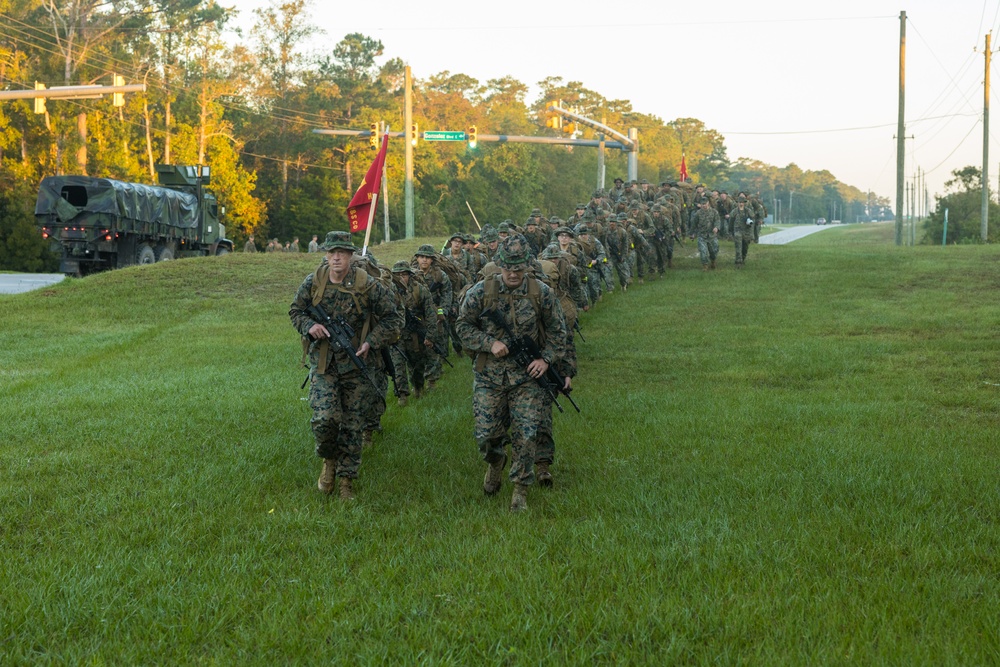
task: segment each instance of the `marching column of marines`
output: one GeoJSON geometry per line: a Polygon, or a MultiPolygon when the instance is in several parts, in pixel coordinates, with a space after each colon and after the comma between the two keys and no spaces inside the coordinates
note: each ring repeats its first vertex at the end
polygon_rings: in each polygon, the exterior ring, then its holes
{"type": "Polygon", "coordinates": [[[513,490],[509,509],[515,513],[527,508],[527,490],[533,484],[552,486],[556,447],[553,437],[553,406],[562,411],[561,396],[578,409],[571,396],[577,372],[576,342],[580,313],[590,310],[618,285],[625,292],[646,279],[658,279],[675,266],[674,249],[695,238],[703,272],[717,268],[720,236],[733,241],[735,269],[745,266],[749,244],[756,243],[767,211],[760,199],[742,190],[734,197],[685,182],[665,182],[655,189],[645,181],[627,183],[617,178],[611,191],[597,190],[565,220],[533,208],[522,227],[509,220],[482,227],[478,243],[470,234],[453,233],[440,253],[427,243],[409,260],[382,267],[370,252],[362,256],[347,231],[331,231],[318,249],[326,252],[321,263],[300,285],[288,315],[302,339],[317,456],[322,459],[319,491],[353,500],[363,452],[380,430],[390,379],[399,408],[434,389],[451,357],[467,356],[473,367],[474,437],[486,467],[482,490],[489,496],[500,492],[505,468],[513,490]]]}

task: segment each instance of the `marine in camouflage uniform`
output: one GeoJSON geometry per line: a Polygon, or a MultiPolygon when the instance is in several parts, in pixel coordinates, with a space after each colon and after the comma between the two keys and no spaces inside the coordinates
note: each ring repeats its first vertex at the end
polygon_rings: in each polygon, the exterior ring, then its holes
{"type": "Polygon", "coordinates": [[[581,274],[586,276],[585,285],[589,302],[594,305],[599,301],[602,295],[600,284],[601,277],[600,270],[601,257],[606,263],[606,257],[603,246],[599,241],[591,236],[586,225],[579,223],[574,230],[577,236],[577,240],[584,254],[584,264],[580,269],[581,274]]]}
{"type": "Polygon", "coordinates": [[[512,449],[512,460],[508,478],[515,485],[510,507],[513,512],[526,509],[527,487],[535,481],[534,462],[538,433],[546,407],[546,392],[536,381],[563,354],[566,338],[566,326],[558,300],[554,292],[541,282],[525,276],[530,251],[522,238],[514,237],[503,243],[495,259],[501,271],[500,275],[476,284],[468,292],[460,308],[458,330],[465,348],[476,353],[473,393],[475,436],[482,458],[489,464],[484,481],[484,492],[491,495],[499,491],[504,467],[507,461],[505,442],[509,438],[512,449]],[[509,357],[507,344],[512,342],[504,331],[482,313],[494,308],[515,334],[532,336],[541,348],[543,357],[524,367],[509,357]]]}
{"type": "Polygon", "coordinates": [[[424,389],[426,366],[432,355],[436,356],[430,348],[430,342],[422,340],[413,329],[436,323],[436,309],[429,290],[419,280],[414,277],[415,271],[404,259],[393,264],[392,270],[394,287],[398,298],[404,310],[404,326],[398,345],[390,347],[390,353],[393,364],[395,392],[400,406],[405,406],[411,393],[410,388],[411,383],[416,396],[420,397],[424,389]]]}
{"type": "MultiPolygon", "coordinates": [[[[374,432],[382,433],[381,419],[386,409],[386,397],[393,367],[389,344],[381,347],[374,353],[368,356],[367,362],[374,385],[372,397],[366,404],[365,425],[362,434],[363,447],[371,446],[374,432]]],[[[352,260],[352,264],[360,271],[366,271],[370,279],[379,281],[393,299],[397,310],[401,309],[401,304],[392,286],[391,271],[380,266],[369,249],[364,257],[357,253],[352,260]]],[[[397,342],[394,337],[389,343],[397,342]]]]}
{"type": "MultiPolygon", "coordinates": [[[[437,254],[431,245],[425,244],[420,246],[411,261],[411,267],[415,264],[420,276],[432,295],[436,311],[436,321],[427,323],[428,335],[443,349],[448,350],[449,329],[447,317],[453,306],[453,288],[451,280],[445,271],[432,263],[437,254]]],[[[427,389],[432,389],[443,373],[443,364],[439,356],[435,355],[426,366],[425,378],[427,389]]]]}
{"type": "Polygon", "coordinates": [[[754,219],[751,207],[745,195],[741,193],[737,199],[737,207],[732,210],[730,216],[733,226],[734,249],[735,265],[737,269],[742,268],[745,262],[749,244],[753,242],[754,219]]]}
{"type": "Polygon", "coordinates": [[[403,319],[396,307],[394,298],[381,284],[350,264],[355,248],[348,232],[329,232],[322,247],[327,252],[326,261],[301,284],[288,312],[293,326],[301,335],[313,339],[308,348],[311,384],[309,397],[313,415],[311,421],[317,453],[323,460],[323,469],[317,486],[325,493],[333,493],[336,478],[340,479],[340,496],[345,499],[353,498],[352,479],[356,478],[360,467],[362,450],[361,433],[365,423],[366,402],[372,395],[369,380],[352,363],[347,353],[330,345],[326,328],[310,317],[307,311],[314,302],[332,318],[343,317],[356,333],[354,342],[359,357],[370,357],[397,335],[403,324],[403,319]]]}
{"type": "Polygon", "coordinates": [[[533,216],[526,219],[524,235],[531,248],[533,254],[537,257],[546,246],[549,240],[549,230],[540,228],[540,220],[533,216]]]}
{"type": "Polygon", "coordinates": [[[717,211],[713,209],[707,197],[702,197],[698,204],[698,208],[692,220],[697,237],[700,259],[704,270],[716,268],[716,260],[719,249],[718,233],[720,222],[717,211]]]}
{"type": "Polygon", "coordinates": [[[661,275],[665,273],[666,268],[672,267],[672,231],[670,227],[670,221],[666,212],[661,204],[653,204],[650,215],[651,221],[651,227],[648,233],[647,237],[652,247],[651,262],[651,267],[661,275]]]}
{"type": "Polygon", "coordinates": [[[761,226],[767,215],[767,209],[757,194],[749,198],[749,203],[753,208],[752,214],[754,219],[753,234],[753,243],[759,243],[760,232],[761,226]]]}
{"type": "Polygon", "coordinates": [[[624,229],[618,227],[618,217],[613,217],[608,220],[609,225],[606,234],[605,250],[618,277],[621,288],[626,291],[631,281],[631,274],[628,261],[629,241],[628,236],[624,229]]]}
{"type": "MultiPolygon", "coordinates": [[[[581,310],[585,311],[589,310],[587,291],[579,277],[581,272],[572,264],[571,259],[557,244],[550,244],[541,255],[540,263],[544,268],[544,281],[555,291],[561,305],[566,323],[567,336],[564,354],[555,363],[556,368],[563,377],[568,379],[566,389],[572,390],[572,380],[577,374],[577,355],[575,346],[574,325],[581,310]]],[[[538,432],[538,439],[535,456],[536,480],[541,486],[550,487],[554,483],[550,467],[554,463],[555,447],[553,432],[553,402],[550,395],[546,393],[548,406],[538,432]]]]}

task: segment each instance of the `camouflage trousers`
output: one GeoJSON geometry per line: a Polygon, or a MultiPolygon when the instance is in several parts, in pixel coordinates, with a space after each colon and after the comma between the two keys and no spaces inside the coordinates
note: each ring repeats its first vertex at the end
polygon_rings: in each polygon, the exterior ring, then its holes
{"type": "MultiPolygon", "coordinates": [[[[427,331],[428,337],[438,344],[443,350],[448,351],[449,331],[447,321],[433,325],[429,325],[427,331]]],[[[436,354],[425,363],[425,380],[431,382],[435,382],[441,378],[443,373],[443,363],[440,356],[436,354]]]]}
{"type": "Polygon", "coordinates": [[[753,237],[752,239],[754,243],[758,243],[759,241],[761,227],[762,221],[755,221],[753,227],[753,237]]]}
{"type": "Polygon", "coordinates": [[[699,235],[697,239],[700,258],[702,264],[707,265],[711,261],[715,260],[719,251],[719,242],[717,236],[706,237],[699,235]]]}
{"type": "Polygon", "coordinates": [[[372,350],[367,356],[367,363],[369,367],[369,374],[374,382],[375,388],[370,383],[364,382],[363,387],[368,391],[370,398],[365,405],[365,419],[364,430],[382,432],[380,421],[386,409],[385,399],[390,378],[386,372],[387,365],[381,360],[381,350],[372,350]]]}
{"type": "Polygon", "coordinates": [[[734,243],[735,249],[734,256],[736,265],[742,265],[745,261],[749,245],[752,241],[753,235],[750,226],[746,226],[746,230],[734,230],[734,243]]]}
{"type": "Polygon", "coordinates": [[[497,387],[484,382],[477,375],[473,389],[473,405],[475,424],[475,438],[484,461],[492,464],[503,460],[508,433],[512,448],[512,457],[509,475],[510,482],[527,485],[534,483],[534,463],[539,430],[544,421],[546,412],[551,416],[551,407],[545,391],[535,382],[527,382],[521,385],[497,387]]]}
{"type": "Polygon", "coordinates": [[[637,272],[638,266],[638,251],[634,248],[628,251],[626,263],[628,264],[630,278],[638,276],[637,272]]]}
{"type": "Polygon", "coordinates": [[[631,282],[631,276],[632,276],[628,262],[624,259],[620,262],[617,261],[613,262],[615,271],[617,273],[620,285],[624,287],[631,282]]]}
{"type": "Polygon", "coordinates": [[[367,403],[373,400],[374,391],[365,379],[358,373],[342,376],[317,374],[314,367],[311,374],[310,403],[313,413],[311,424],[316,443],[316,453],[319,457],[336,461],[336,477],[356,478],[361,462],[362,445],[361,432],[365,426],[367,403]]]}
{"type": "MultiPolygon", "coordinates": [[[[427,350],[419,342],[415,343],[407,339],[406,344],[401,340],[399,344],[390,348],[390,353],[393,363],[395,391],[396,396],[407,396],[411,393],[410,388],[411,381],[414,390],[421,391],[424,385],[425,368],[428,358],[427,350]]],[[[409,338],[412,334],[404,331],[403,338],[409,338]]]]}
{"type": "Polygon", "coordinates": [[[672,257],[672,247],[668,252],[668,242],[669,236],[662,241],[657,240],[654,238],[651,243],[652,248],[651,267],[661,274],[665,272],[667,263],[668,257],[672,257]]]}
{"type": "Polygon", "coordinates": [[[600,284],[601,278],[601,274],[597,264],[592,268],[586,269],[587,279],[586,286],[589,300],[591,304],[596,303],[602,292],[600,284]]]}
{"type": "Polygon", "coordinates": [[[614,291],[614,273],[612,261],[606,259],[604,262],[599,265],[600,269],[601,277],[604,283],[606,289],[609,293],[614,291]]]}

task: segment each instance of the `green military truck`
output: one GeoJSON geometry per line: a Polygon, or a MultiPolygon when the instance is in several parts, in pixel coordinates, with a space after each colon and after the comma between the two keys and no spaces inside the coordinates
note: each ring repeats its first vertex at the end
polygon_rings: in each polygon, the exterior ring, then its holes
{"type": "Polygon", "coordinates": [[[225,229],[219,219],[224,212],[211,189],[209,168],[204,166],[156,165],[159,186],[128,183],[111,179],[80,176],[52,176],[41,181],[34,215],[44,237],[52,240],[54,248],[61,256],[60,272],[80,276],[99,271],[139,264],[150,264],[175,258],[225,254],[233,250],[233,242],[225,237],[225,229]]]}

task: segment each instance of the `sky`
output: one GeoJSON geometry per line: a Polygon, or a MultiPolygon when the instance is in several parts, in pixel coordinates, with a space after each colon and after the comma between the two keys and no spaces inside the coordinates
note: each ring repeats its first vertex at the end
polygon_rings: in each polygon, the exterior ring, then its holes
{"type": "MultiPolygon", "coordinates": [[[[984,35],[1000,28],[1000,0],[842,0],[838,3],[732,0],[679,3],[662,0],[615,2],[402,2],[395,0],[368,4],[312,0],[311,20],[324,31],[309,44],[313,54],[328,53],[347,33],[360,32],[384,43],[383,60],[398,57],[410,66],[418,81],[443,71],[466,74],[483,82],[509,75],[530,86],[529,105],[538,97],[537,81],[553,76],[577,82],[609,99],[630,99],[634,110],[668,121],[692,116],[723,135],[730,160],[747,157],[781,167],[793,163],[806,170],[828,170],[842,182],[895,201],[897,120],[898,116],[900,11],[906,11],[906,178],[923,170],[931,204],[955,169],[983,165],[984,35]]],[[[1000,178],[1000,113],[995,113],[989,140],[989,178],[996,190],[1000,178]]],[[[238,0],[239,26],[251,26],[254,8],[268,4],[268,0],[238,0]]],[[[998,110],[1000,78],[992,76],[991,107],[998,110]]]]}

